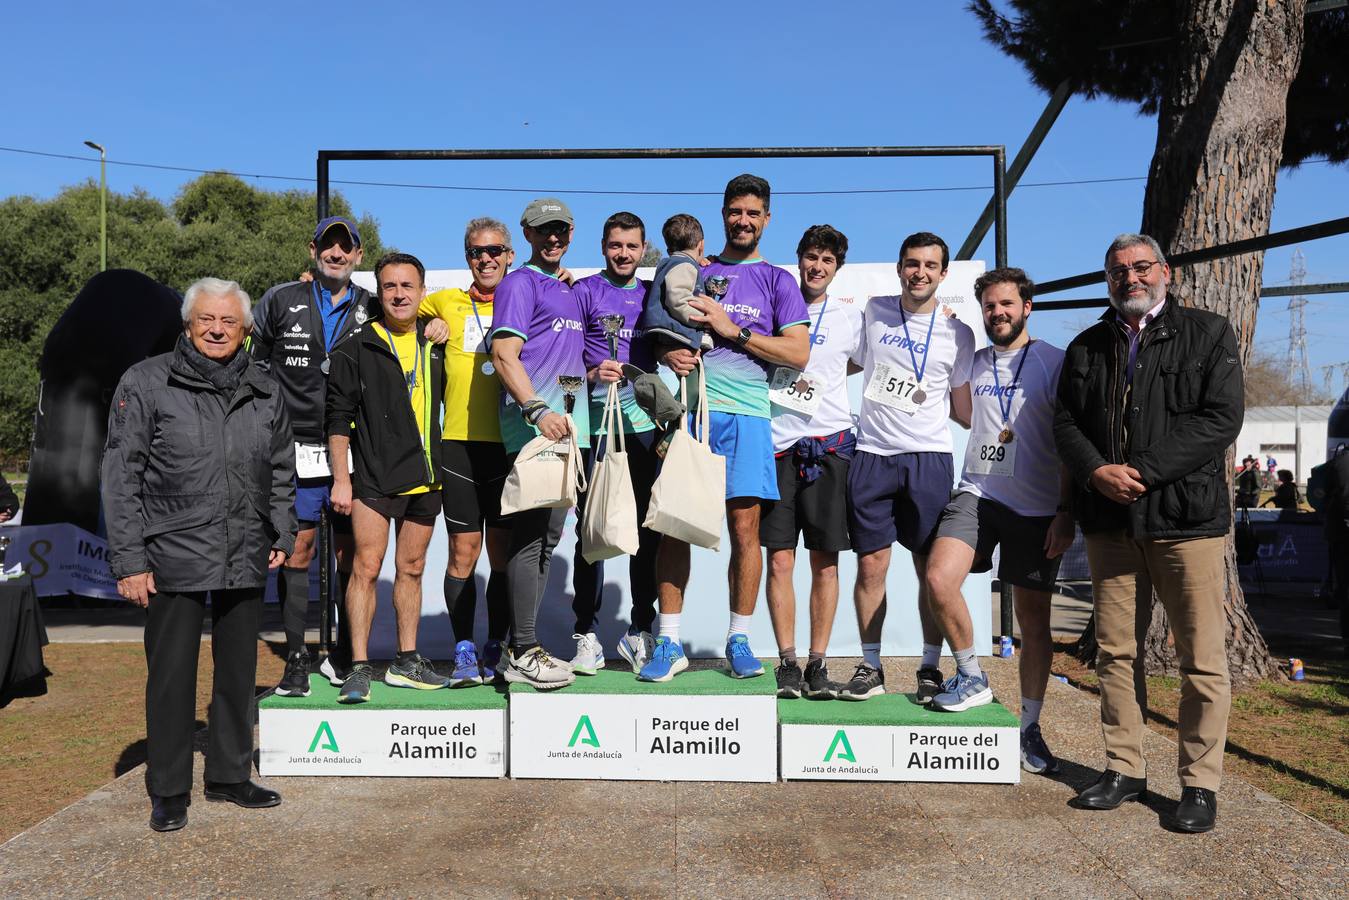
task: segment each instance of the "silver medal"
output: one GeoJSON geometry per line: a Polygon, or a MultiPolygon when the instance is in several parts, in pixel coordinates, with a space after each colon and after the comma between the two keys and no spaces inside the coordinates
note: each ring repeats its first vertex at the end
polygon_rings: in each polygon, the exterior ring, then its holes
{"type": "Polygon", "coordinates": [[[320,372],[325,375],[329,374],[330,368],[330,362],[329,358],[325,357],[325,359],[320,363],[319,368],[320,372]]]}
{"type": "Polygon", "coordinates": [[[481,370],[484,375],[493,375],[496,371],[492,362],[488,361],[483,363],[481,366],[481,370]]]}

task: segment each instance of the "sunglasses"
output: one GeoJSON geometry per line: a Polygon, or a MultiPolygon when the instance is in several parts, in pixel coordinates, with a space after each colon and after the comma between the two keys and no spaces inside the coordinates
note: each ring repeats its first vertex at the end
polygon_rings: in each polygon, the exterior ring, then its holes
{"type": "Polygon", "coordinates": [[[479,259],[485,254],[495,259],[501,256],[511,248],[504,245],[496,244],[490,245],[467,247],[465,253],[469,259],[475,261],[479,259]]]}
{"type": "Polygon", "coordinates": [[[563,237],[569,232],[572,226],[565,222],[561,221],[548,222],[536,227],[536,231],[545,236],[554,236],[563,237]]]}

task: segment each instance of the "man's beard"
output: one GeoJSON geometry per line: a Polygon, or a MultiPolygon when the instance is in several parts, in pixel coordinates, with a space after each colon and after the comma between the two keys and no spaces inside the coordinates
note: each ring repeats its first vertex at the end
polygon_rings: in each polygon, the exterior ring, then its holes
{"type": "Polygon", "coordinates": [[[728,230],[726,235],[728,244],[738,250],[748,253],[753,253],[757,248],[759,242],[760,234],[752,231],[744,232],[743,236],[736,232],[728,230]],[[740,244],[737,239],[743,240],[748,236],[748,244],[740,244]]]}
{"type": "Polygon", "coordinates": [[[1138,297],[1130,297],[1126,291],[1121,291],[1118,296],[1114,291],[1110,293],[1110,304],[1121,314],[1130,318],[1140,319],[1165,298],[1165,286],[1148,286],[1144,294],[1138,297]]]}
{"type": "Polygon", "coordinates": [[[985,327],[986,334],[995,345],[1001,347],[1005,347],[1015,342],[1021,335],[1024,331],[1026,326],[1026,317],[1024,316],[1019,319],[1007,322],[1011,329],[1010,333],[1003,339],[1000,339],[995,336],[995,329],[1001,322],[995,324],[993,328],[985,327]]]}

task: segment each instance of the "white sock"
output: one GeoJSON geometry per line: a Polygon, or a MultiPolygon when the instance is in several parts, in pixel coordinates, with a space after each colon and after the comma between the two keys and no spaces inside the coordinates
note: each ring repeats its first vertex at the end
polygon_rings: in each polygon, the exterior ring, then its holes
{"type": "Polygon", "coordinates": [[[866,664],[877,669],[881,668],[880,652],[881,642],[871,643],[867,643],[863,642],[861,646],[863,659],[866,664]]]}
{"type": "Polygon", "coordinates": [[[1044,700],[1033,700],[1023,697],[1021,703],[1020,729],[1024,731],[1033,724],[1037,724],[1044,700]]]}
{"type": "Polygon", "coordinates": [[[733,634],[742,634],[748,637],[750,633],[751,616],[737,614],[732,612],[730,615],[730,622],[727,636],[728,640],[733,634]]]}
{"type": "Polygon", "coordinates": [[[680,641],[680,622],[682,614],[678,613],[669,614],[663,613],[659,613],[659,636],[668,638],[673,643],[678,644],[680,641]]]}
{"type": "Polygon", "coordinates": [[[977,655],[973,645],[967,649],[954,651],[958,671],[968,677],[977,677],[983,673],[977,659],[977,655]]]}
{"type": "Polygon", "coordinates": [[[925,642],[922,646],[922,659],[920,664],[920,668],[938,668],[941,654],[941,644],[930,644],[925,642]]]}

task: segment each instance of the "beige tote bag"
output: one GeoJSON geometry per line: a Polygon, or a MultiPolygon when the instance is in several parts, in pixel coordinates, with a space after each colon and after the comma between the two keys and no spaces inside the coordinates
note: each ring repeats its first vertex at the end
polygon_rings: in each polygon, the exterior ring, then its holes
{"type": "MultiPolygon", "coordinates": [[[[652,489],[651,499],[644,527],[696,546],[718,551],[725,512],[725,458],[712,452],[708,442],[709,418],[703,362],[699,358],[697,371],[698,399],[696,418],[697,434],[687,431],[687,417],[680,415],[680,424],[669,445],[661,471],[652,489]]],[[[680,378],[680,400],[688,404],[687,378],[680,378]]]]}
{"type": "Polygon", "coordinates": [[[576,504],[578,493],[586,489],[585,477],[576,438],[576,425],[569,414],[563,414],[569,434],[560,441],[554,441],[539,434],[521,449],[505,482],[501,498],[501,515],[507,515],[532,509],[549,508],[570,508],[576,504]]]}
{"type": "Polygon", "coordinates": [[[603,440],[606,455],[595,464],[591,474],[581,532],[582,557],[590,564],[622,555],[636,555],[639,543],[636,502],[627,460],[625,437],[621,416],[617,382],[610,382],[600,432],[591,438],[596,450],[603,440]]]}

